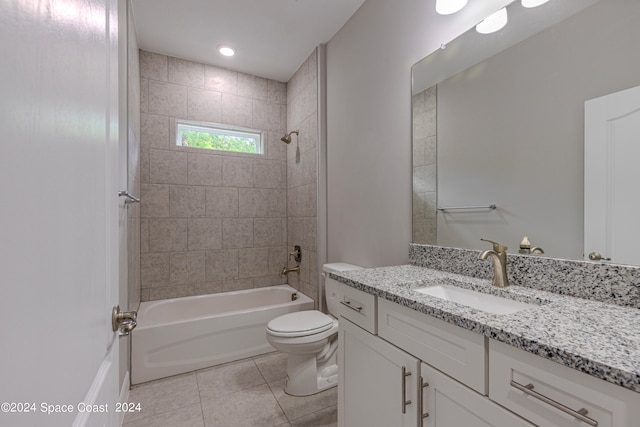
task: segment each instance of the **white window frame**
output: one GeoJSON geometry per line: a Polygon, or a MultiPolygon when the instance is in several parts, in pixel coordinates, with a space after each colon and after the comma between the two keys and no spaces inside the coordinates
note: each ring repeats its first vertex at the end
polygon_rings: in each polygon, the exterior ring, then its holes
{"type": "Polygon", "coordinates": [[[203,150],[216,151],[223,153],[252,154],[264,154],[263,131],[259,130],[229,125],[217,124],[217,123],[176,119],[175,122],[175,144],[179,147],[183,147],[180,133],[184,130],[198,131],[222,135],[240,137],[252,138],[256,139],[256,153],[251,153],[229,150],[225,150],[196,147],[188,147],[190,148],[203,150]]]}

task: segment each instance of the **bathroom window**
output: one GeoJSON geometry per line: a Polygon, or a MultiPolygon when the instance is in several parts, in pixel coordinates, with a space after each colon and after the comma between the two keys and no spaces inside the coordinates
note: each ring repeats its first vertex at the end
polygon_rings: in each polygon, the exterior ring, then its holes
{"type": "Polygon", "coordinates": [[[262,136],[262,132],[258,130],[222,125],[211,123],[176,120],[176,145],[179,146],[244,153],[252,153],[263,154],[262,136]]]}

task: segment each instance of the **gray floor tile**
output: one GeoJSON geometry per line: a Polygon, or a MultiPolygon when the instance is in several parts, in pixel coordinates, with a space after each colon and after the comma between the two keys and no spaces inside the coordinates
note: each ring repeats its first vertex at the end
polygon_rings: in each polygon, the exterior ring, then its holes
{"type": "Polygon", "coordinates": [[[269,386],[289,420],[293,420],[330,407],[337,405],[337,386],[314,395],[302,397],[296,397],[288,395],[284,392],[284,380],[277,380],[279,381],[270,382],[269,386]]]}
{"type": "Polygon", "coordinates": [[[291,422],[292,427],[337,427],[337,406],[332,406],[334,407],[327,408],[303,417],[296,419],[291,422]]]}
{"type": "Polygon", "coordinates": [[[197,404],[170,411],[170,412],[144,418],[128,423],[123,424],[123,427],[174,427],[178,426],[183,427],[204,427],[204,420],[200,403],[198,402],[197,404]]]}
{"type": "Polygon", "coordinates": [[[195,373],[189,373],[150,382],[135,386],[130,392],[128,400],[130,402],[140,403],[141,412],[126,413],[124,422],[127,423],[143,418],[149,417],[199,403],[200,401],[195,373]]]}
{"type": "Polygon", "coordinates": [[[247,359],[240,361],[231,363],[199,371],[196,372],[199,391],[201,399],[212,399],[241,390],[257,386],[266,383],[252,359],[247,359]]]}
{"type": "Polygon", "coordinates": [[[287,354],[278,352],[274,353],[271,353],[267,355],[254,357],[254,360],[258,368],[266,381],[269,382],[286,378],[286,372],[287,354]]]}
{"type": "Polygon", "coordinates": [[[202,399],[202,405],[203,413],[206,427],[263,427],[276,426],[287,423],[287,419],[268,386],[266,384],[226,395],[213,399],[202,399]]]}

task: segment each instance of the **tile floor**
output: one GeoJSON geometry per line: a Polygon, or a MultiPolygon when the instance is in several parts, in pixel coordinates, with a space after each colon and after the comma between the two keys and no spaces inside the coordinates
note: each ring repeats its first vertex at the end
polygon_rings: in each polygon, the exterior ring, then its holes
{"type": "Polygon", "coordinates": [[[130,392],[129,402],[140,402],[141,412],[126,414],[122,427],[287,427],[328,427],[337,425],[337,388],[333,388],[309,397],[294,397],[285,394],[283,389],[285,376],[286,355],[276,352],[189,373],[158,380],[134,386],[130,392]]]}

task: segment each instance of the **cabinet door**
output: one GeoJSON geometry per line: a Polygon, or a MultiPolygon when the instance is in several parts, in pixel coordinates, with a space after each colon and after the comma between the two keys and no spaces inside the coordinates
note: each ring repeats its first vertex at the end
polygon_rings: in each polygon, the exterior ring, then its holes
{"type": "Polygon", "coordinates": [[[424,427],[459,427],[463,426],[484,427],[532,427],[533,425],[515,415],[492,402],[488,398],[477,393],[422,362],[421,369],[423,381],[423,394],[422,409],[423,413],[422,422],[424,427]]]}
{"type": "Polygon", "coordinates": [[[419,360],[340,317],[339,330],[339,346],[338,425],[345,427],[416,427],[418,423],[418,403],[417,396],[419,372],[419,360]],[[403,376],[403,366],[405,371],[405,376],[403,376]]]}

